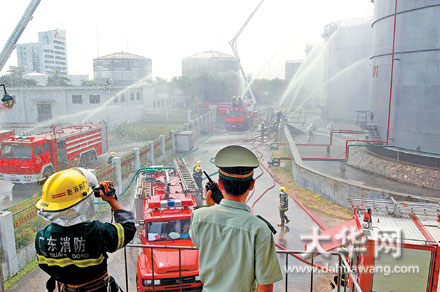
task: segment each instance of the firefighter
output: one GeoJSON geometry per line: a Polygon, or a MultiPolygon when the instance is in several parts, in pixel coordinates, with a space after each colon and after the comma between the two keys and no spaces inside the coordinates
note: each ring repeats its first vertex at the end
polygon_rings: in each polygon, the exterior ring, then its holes
{"type": "Polygon", "coordinates": [[[286,212],[288,211],[288,197],[287,190],[285,187],[281,187],[280,190],[279,199],[280,197],[280,204],[279,209],[280,213],[281,223],[278,224],[278,226],[283,227],[290,222],[290,221],[285,213],[286,212]]]}
{"type": "Polygon", "coordinates": [[[194,168],[193,175],[194,180],[197,185],[199,192],[202,192],[203,190],[202,180],[203,180],[202,176],[203,174],[202,170],[200,166],[198,166],[194,168]]]}
{"type": "Polygon", "coordinates": [[[200,164],[201,166],[201,162],[199,161],[198,160],[195,164],[194,168],[193,169],[193,173],[197,167],[201,168],[200,164]]]}
{"type": "Polygon", "coordinates": [[[264,142],[265,126],[265,121],[263,120],[261,124],[261,136],[262,142],[264,142]]]}
{"type": "Polygon", "coordinates": [[[343,274],[341,275],[340,286],[339,291],[338,290],[337,285],[338,287],[338,282],[339,278],[336,274],[336,276],[334,276],[334,284],[331,282],[330,281],[331,289],[332,289],[330,292],[351,292],[353,291],[349,288],[348,287],[347,282],[347,278],[345,274],[343,274]]]}
{"type": "Polygon", "coordinates": [[[49,290],[55,287],[55,280],[59,285],[62,292],[93,292],[122,291],[112,277],[107,274],[107,252],[114,252],[123,247],[132,240],[136,231],[133,213],[122,208],[115,196],[112,182],[102,182],[98,184],[96,177],[89,171],[81,168],[73,168],[58,172],[49,177],[43,186],[41,199],[36,203],[38,215],[51,223],[37,231],[35,245],[39,267],[51,276],[46,285],[49,290]],[[115,223],[104,223],[97,220],[91,221],[94,215],[93,194],[100,196],[104,201],[108,202],[114,212],[115,223]]]}
{"type": "Polygon", "coordinates": [[[110,155],[108,159],[108,164],[112,164],[112,159],[116,156],[115,152],[110,152],[109,155],[110,155]]]}

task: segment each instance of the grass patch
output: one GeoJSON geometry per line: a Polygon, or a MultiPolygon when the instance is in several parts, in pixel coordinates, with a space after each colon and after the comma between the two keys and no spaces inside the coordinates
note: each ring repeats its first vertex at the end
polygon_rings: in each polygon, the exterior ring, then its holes
{"type": "Polygon", "coordinates": [[[9,288],[23,277],[33,270],[33,269],[37,267],[38,265],[36,258],[34,260],[27,264],[25,268],[19,272],[14,276],[5,281],[4,285],[5,291],[9,289],[9,288]]]}
{"type": "Polygon", "coordinates": [[[168,136],[170,130],[174,130],[182,124],[172,123],[150,123],[142,122],[140,123],[121,123],[118,127],[111,131],[112,138],[122,141],[133,141],[142,142],[153,141],[157,139],[161,135],[168,136]]]}
{"type": "MultiPolygon", "coordinates": [[[[300,187],[294,182],[294,178],[292,172],[292,161],[284,161],[286,167],[274,167],[273,169],[274,173],[282,184],[288,189],[293,192],[304,205],[308,208],[312,210],[318,211],[325,214],[333,217],[347,220],[352,219],[352,211],[346,208],[340,206],[330,201],[324,199],[319,195],[308,190],[304,189],[300,187]]],[[[279,150],[273,150],[273,157],[287,156],[291,156],[290,150],[285,146],[281,146],[279,150]]]]}

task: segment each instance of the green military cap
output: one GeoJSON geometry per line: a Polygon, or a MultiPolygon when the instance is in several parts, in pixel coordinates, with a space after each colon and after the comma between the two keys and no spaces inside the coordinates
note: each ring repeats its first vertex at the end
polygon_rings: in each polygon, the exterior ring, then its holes
{"type": "Polygon", "coordinates": [[[251,179],[253,174],[253,169],[259,167],[259,162],[255,154],[246,148],[236,145],[232,145],[224,148],[220,150],[217,154],[215,158],[215,164],[219,169],[219,173],[220,177],[231,180],[242,181],[251,179]]]}
{"type": "Polygon", "coordinates": [[[244,167],[255,168],[259,167],[259,162],[255,154],[246,148],[236,145],[232,145],[224,148],[220,150],[217,154],[215,158],[215,165],[220,168],[228,167],[226,168],[235,167],[244,167]]]}

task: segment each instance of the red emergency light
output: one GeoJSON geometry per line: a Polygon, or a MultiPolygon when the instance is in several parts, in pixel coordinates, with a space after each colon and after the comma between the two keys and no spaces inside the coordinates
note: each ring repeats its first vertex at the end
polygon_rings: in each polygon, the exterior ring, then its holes
{"type": "Polygon", "coordinates": [[[151,208],[158,209],[162,209],[184,207],[192,206],[192,201],[189,199],[184,199],[180,200],[176,199],[171,199],[173,200],[168,200],[154,201],[149,203],[149,207],[151,208]]]}

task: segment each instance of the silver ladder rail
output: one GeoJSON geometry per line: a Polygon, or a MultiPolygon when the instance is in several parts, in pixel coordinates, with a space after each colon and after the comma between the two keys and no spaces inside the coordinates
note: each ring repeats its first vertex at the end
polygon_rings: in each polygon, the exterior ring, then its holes
{"type": "Polygon", "coordinates": [[[421,202],[399,201],[395,201],[392,197],[391,200],[376,199],[354,198],[347,199],[354,209],[360,210],[364,210],[371,209],[377,212],[384,212],[391,213],[397,215],[402,215],[404,214],[409,215],[411,214],[423,216],[433,217],[437,219],[440,214],[440,202],[421,202]]]}
{"type": "Polygon", "coordinates": [[[196,185],[193,177],[191,173],[188,168],[187,164],[183,157],[179,159],[174,159],[174,164],[176,168],[178,174],[181,180],[182,185],[185,193],[194,193],[198,192],[198,189],[196,185]]]}

